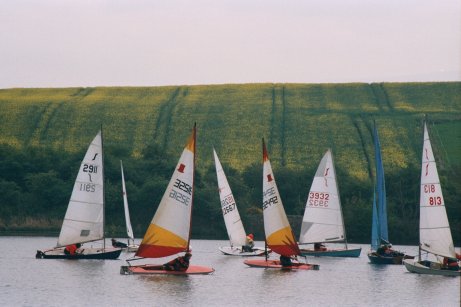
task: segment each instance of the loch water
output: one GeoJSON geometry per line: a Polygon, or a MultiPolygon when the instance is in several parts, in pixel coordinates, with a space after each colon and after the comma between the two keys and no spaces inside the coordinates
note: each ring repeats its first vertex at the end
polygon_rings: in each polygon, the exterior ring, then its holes
{"type": "MultiPolygon", "coordinates": [[[[227,245],[228,241],[208,240],[192,240],[193,251],[192,264],[211,266],[216,270],[212,275],[178,276],[160,276],[120,275],[120,267],[134,254],[123,252],[118,260],[65,260],[35,259],[36,250],[48,249],[56,244],[56,238],[44,237],[22,237],[9,236],[0,238],[0,300],[2,306],[221,306],[427,306],[460,306],[460,277],[429,276],[409,273],[403,265],[371,265],[366,255],[370,245],[358,244],[348,244],[352,247],[362,247],[361,257],[355,258],[307,257],[308,262],[321,265],[319,271],[285,271],[269,269],[250,268],[243,264],[244,258],[222,255],[217,247],[227,245]]],[[[399,250],[412,254],[417,254],[417,246],[394,246],[399,250]]],[[[172,257],[163,259],[147,259],[146,263],[164,263],[172,257]]],[[[96,243],[86,243],[87,247],[96,243]]],[[[263,243],[256,241],[260,247],[263,243]]]]}

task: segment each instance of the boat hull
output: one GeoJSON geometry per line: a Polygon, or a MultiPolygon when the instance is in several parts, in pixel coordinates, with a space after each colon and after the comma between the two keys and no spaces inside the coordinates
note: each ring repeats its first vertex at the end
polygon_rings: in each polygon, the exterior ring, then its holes
{"type": "Polygon", "coordinates": [[[210,267],[194,265],[190,265],[186,271],[168,271],[163,269],[163,265],[145,264],[146,265],[130,266],[121,266],[120,270],[120,274],[125,275],[133,275],[137,274],[144,275],[204,275],[209,274],[214,272],[214,269],[210,267]]]}
{"type": "Polygon", "coordinates": [[[296,262],[291,265],[293,266],[286,267],[282,267],[279,260],[275,260],[255,259],[251,259],[243,261],[245,264],[251,267],[266,268],[283,269],[292,270],[319,270],[320,265],[314,264],[298,263],[296,262]]]}
{"type": "Polygon", "coordinates": [[[451,276],[461,276],[461,270],[456,270],[442,269],[441,264],[436,262],[428,261],[420,261],[409,259],[403,260],[403,262],[407,270],[412,273],[432,275],[451,276]]]}
{"type": "Polygon", "coordinates": [[[380,255],[375,252],[372,252],[367,255],[370,261],[370,263],[375,264],[389,264],[402,265],[404,259],[414,259],[414,256],[404,255],[405,254],[394,256],[388,256],[390,257],[382,256],[380,255]]]}
{"type": "MultiPolygon", "coordinates": [[[[260,256],[265,254],[265,250],[262,248],[255,247],[252,252],[242,252],[242,249],[238,247],[224,246],[223,247],[219,247],[219,249],[224,255],[235,256],[251,257],[252,256],[260,256]]],[[[272,251],[268,250],[268,254],[272,251]]]]}
{"type": "Polygon", "coordinates": [[[122,250],[117,248],[84,248],[80,253],[72,255],[68,255],[64,253],[64,248],[55,248],[55,249],[44,251],[43,252],[38,250],[36,256],[37,259],[70,259],[74,260],[83,259],[91,259],[112,260],[117,259],[120,255],[122,250]]]}
{"type": "Polygon", "coordinates": [[[361,248],[357,248],[355,249],[340,249],[334,250],[318,251],[307,249],[301,249],[300,251],[302,256],[308,256],[329,257],[359,257],[361,253],[361,248]]]}

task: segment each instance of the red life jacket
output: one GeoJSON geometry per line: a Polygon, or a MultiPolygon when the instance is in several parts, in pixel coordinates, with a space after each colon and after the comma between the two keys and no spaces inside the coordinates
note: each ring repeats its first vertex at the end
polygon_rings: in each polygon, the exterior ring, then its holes
{"type": "Polygon", "coordinates": [[[68,253],[68,254],[73,255],[76,253],[77,247],[75,244],[71,244],[73,245],[66,246],[65,250],[66,249],[68,253]]]}

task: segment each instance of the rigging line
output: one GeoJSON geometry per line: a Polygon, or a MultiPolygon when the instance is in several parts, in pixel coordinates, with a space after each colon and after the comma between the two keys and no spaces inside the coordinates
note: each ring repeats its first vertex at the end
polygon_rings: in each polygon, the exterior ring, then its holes
{"type": "Polygon", "coordinates": [[[449,158],[448,153],[444,144],[441,137],[439,132],[435,125],[433,125],[435,131],[439,142],[441,144],[441,148],[443,152],[443,154],[445,158],[448,163],[448,165],[451,165],[450,159],[449,158]]]}

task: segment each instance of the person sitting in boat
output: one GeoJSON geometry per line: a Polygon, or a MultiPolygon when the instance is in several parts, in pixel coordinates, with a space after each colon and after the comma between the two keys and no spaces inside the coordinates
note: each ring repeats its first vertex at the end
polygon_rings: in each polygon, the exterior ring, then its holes
{"type": "Polygon", "coordinates": [[[79,253],[80,251],[81,244],[79,243],[75,244],[74,244],[66,246],[64,250],[64,254],[69,255],[75,255],[79,253]]]}
{"type": "Polygon", "coordinates": [[[113,238],[111,239],[112,245],[113,247],[120,248],[127,248],[127,244],[118,241],[113,238]]]}
{"type": "Polygon", "coordinates": [[[169,271],[179,271],[183,272],[187,270],[189,266],[190,259],[193,255],[189,252],[185,252],[187,253],[183,256],[178,257],[174,259],[163,265],[163,269],[169,271]]]}
{"type": "Polygon", "coordinates": [[[460,270],[459,263],[458,265],[458,260],[454,258],[444,257],[443,262],[443,269],[452,270],[456,271],[460,270]]]}
{"type": "Polygon", "coordinates": [[[254,243],[253,238],[254,240],[254,235],[251,233],[246,236],[246,240],[245,245],[242,246],[242,252],[251,252],[253,251],[254,243]]]}
{"type": "Polygon", "coordinates": [[[378,255],[388,257],[393,256],[393,252],[394,252],[391,248],[392,245],[388,244],[381,244],[381,246],[376,251],[378,255]]]}
{"type": "Polygon", "coordinates": [[[291,267],[292,265],[291,257],[282,255],[280,255],[280,263],[282,267],[291,267]]]}
{"type": "Polygon", "coordinates": [[[326,251],[327,249],[323,243],[315,243],[314,246],[314,250],[317,251],[326,251]]]}

